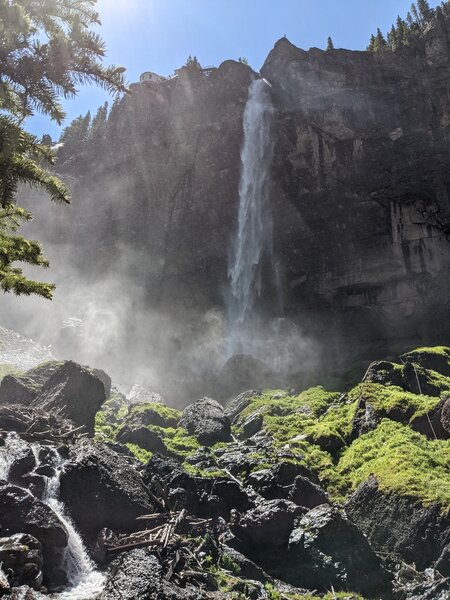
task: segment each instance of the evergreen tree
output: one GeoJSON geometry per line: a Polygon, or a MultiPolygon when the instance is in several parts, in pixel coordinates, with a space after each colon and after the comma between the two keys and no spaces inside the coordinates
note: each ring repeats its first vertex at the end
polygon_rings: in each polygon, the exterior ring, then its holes
{"type": "Polygon", "coordinates": [[[374,52],[375,50],[375,37],[372,33],[369,43],[368,47],[367,45],[367,50],[371,52],[374,52]]]}
{"type": "Polygon", "coordinates": [[[92,120],[90,135],[92,137],[96,135],[103,127],[106,123],[108,115],[108,102],[106,102],[101,106],[99,107],[95,116],[92,120]]]}
{"type": "Polygon", "coordinates": [[[125,91],[123,68],[102,66],[105,50],[103,40],[91,29],[99,24],[99,18],[94,8],[97,0],[0,0],[0,246],[0,289],[18,294],[38,294],[47,298],[51,297],[53,286],[27,279],[15,264],[21,262],[42,266],[48,266],[39,244],[16,234],[21,222],[31,220],[31,214],[16,205],[16,194],[20,183],[44,189],[56,203],[69,203],[69,193],[63,182],[49,172],[45,165],[52,165],[56,159],[48,143],[42,143],[23,129],[23,121],[37,110],[60,124],[65,116],[59,98],[75,96],[79,84],[96,83],[111,92],[125,91]]]}
{"type": "Polygon", "coordinates": [[[383,52],[386,48],[387,44],[385,39],[380,29],[378,27],[377,32],[377,33],[375,37],[374,48],[374,52],[383,52]]]}
{"type": "Polygon", "coordinates": [[[430,6],[428,0],[417,0],[417,8],[422,21],[423,26],[426,26],[432,19],[434,15],[434,11],[430,6]]]}
{"type": "Polygon", "coordinates": [[[331,37],[328,37],[326,50],[328,51],[330,50],[334,50],[334,44],[331,37]]]}

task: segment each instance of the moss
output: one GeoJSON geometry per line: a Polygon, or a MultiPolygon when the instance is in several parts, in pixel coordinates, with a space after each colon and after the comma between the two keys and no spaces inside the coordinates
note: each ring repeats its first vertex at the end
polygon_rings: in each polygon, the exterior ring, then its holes
{"type": "Polygon", "coordinates": [[[21,373],[14,365],[6,363],[0,363],[0,381],[7,375],[20,375],[21,373]]]}
{"type": "Polygon", "coordinates": [[[227,476],[224,472],[218,469],[213,469],[209,470],[200,468],[185,461],[182,465],[183,469],[188,473],[196,477],[209,478],[213,478],[227,476]]]}
{"type": "Polygon", "coordinates": [[[356,400],[362,397],[378,413],[384,414],[388,416],[393,415],[398,419],[403,415],[405,420],[409,422],[414,419],[434,409],[439,404],[439,398],[428,396],[415,394],[407,392],[396,386],[385,386],[381,384],[373,383],[362,383],[355,387],[349,394],[349,398],[356,400]]]}
{"type": "Polygon", "coordinates": [[[119,393],[115,393],[102,405],[101,410],[97,412],[95,419],[95,433],[102,439],[114,440],[118,430],[122,424],[128,412],[128,406],[123,395],[119,393]]]}
{"type": "Polygon", "coordinates": [[[185,458],[189,455],[196,451],[201,447],[198,441],[195,437],[187,435],[186,430],[182,428],[171,428],[169,427],[165,428],[152,425],[152,426],[147,427],[160,435],[169,451],[173,452],[181,458],[185,458]]]}
{"type": "Polygon", "coordinates": [[[161,425],[164,426],[171,426],[176,425],[181,415],[181,412],[173,408],[171,408],[161,403],[148,403],[135,405],[130,408],[128,414],[128,418],[133,418],[133,416],[143,413],[154,413],[160,417],[161,425]]]}
{"type": "MultiPolygon", "coordinates": [[[[446,513],[450,508],[450,482],[448,475],[450,464],[450,440],[430,440],[424,436],[411,430],[408,426],[384,418],[380,425],[373,431],[358,438],[343,454],[337,466],[336,472],[338,476],[334,483],[339,482],[347,493],[354,490],[371,475],[375,475],[382,490],[396,492],[402,495],[416,498],[426,505],[437,501],[446,513]]],[[[343,493],[341,488],[337,493],[343,493]]]]}
{"type": "Polygon", "coordinates": [[[129,443],[128,443],[124,445],[135,455],[135,457],[143,463],[146,464],[150,459],[153,455],[152,452],[146,450],[142,448],[135,444],[129,443]]]}

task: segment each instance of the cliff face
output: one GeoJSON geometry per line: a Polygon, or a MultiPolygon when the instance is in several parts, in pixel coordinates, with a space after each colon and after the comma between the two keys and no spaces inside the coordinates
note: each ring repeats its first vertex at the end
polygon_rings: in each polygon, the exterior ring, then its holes
{"type": "MultiPolygon", "coordinates": [[[[450,230],[450,62],[449,27],[436,22],[418,46],[393,53],[375,54],[342,50],[304,52],[282,38],[269,55],[260,73],[272,84],[275,150],[272,193],[275,246],[284,274],[285,314],[308,324],[308,315],[325,330],[332,326],[360,339],[423,338],[439,340],[448,334],[450,258],[449,234],[450,230]]],[[[114,107],[101,136],[80,155],[60,166],[73,187],[73,238],[80,248],[75,258],[89,274],[92,252],[96,255],[96,270],[123,270],[146,291],[148,302],[167,308],[223,308],[230,243],[236,229],[243,113],[251,80],[257,75],[244,65],[229,60],[208,75],[194,69],[183,69],[178,77],[157,85],[134,85],[131,94],[114,107]]],[[[67,223],[62,221],[61,228],[53,226],[52,236],[67,235],[67,223]]]]}
{"type": "Polygon", "coordinates": [[[287,272],[289,306],[295,311],[299,305],[313,303],[334,308],[350,322],[361,321],[373,329],[368,336],[433,335],[429,328],[433,325],[441,330],[443,323],[436,313],[448,314],[449,252],[450,207],[449,138],[449,48],[446,31],[436,24],[418,48],[380,55],[340,50],[329,52],[299,50],[285,39],[278,41],[261,72],[272,84],[277,113],[276,134],[277,145],[276,162],[277,201],[289,207],[278,211],[277,241],[287,272]]]}

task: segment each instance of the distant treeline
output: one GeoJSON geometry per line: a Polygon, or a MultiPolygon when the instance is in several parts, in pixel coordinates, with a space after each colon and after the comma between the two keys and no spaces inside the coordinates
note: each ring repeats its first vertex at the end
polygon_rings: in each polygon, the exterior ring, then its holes
{"type": "Polygon", "coordinates": [[[405,20],[398,16],[397,20],[385,37],[379,27],[376,34],[371,36],[367,50],[373,52],[394,51],[402,47],[412,45],[414,41],[421,37],[427,28],[430,22],[436,19],[443,19],[450,14],[450,1],[445,1],[435,8],[431,8],[427,0],[420,0],[412,4],[405,20]]]}

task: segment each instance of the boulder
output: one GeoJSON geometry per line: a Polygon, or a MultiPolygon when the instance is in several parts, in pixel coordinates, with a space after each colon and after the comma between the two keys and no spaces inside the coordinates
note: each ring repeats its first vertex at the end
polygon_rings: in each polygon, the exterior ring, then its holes
{"type": "Polygon", "coordinates": [[[42,547],[40,542],[33,536],[26,534],[17,534],[4,538],[0,538],[0,562],[3,571],[7,574],[9,582],[13,587],[25,585],[35,589],[40,589],[43,577],[42,570],[43,566],[42,547]]]}
{"type": "Polygon", "coordinates": [[[286,561],[280,570],[289,583],[324,592],[334,588],[338,590],[354,590],[370,597],[378,597],[391,590],[391,578],[382,566],[380,560],[370,546],[366,538],[356,525],[347,519],[342,511],[328,505],[321,505],[308,512],[301,520],[298,527],[291,533],[286,561]]]}
{"type": "Polygon", "coordinates": [[[141,478],[126,457],[116,453],[104,444],[94,443],[89,440],[82,440],[71,449],[69,458],[60,477],[60,499],[65,505],[81,535],[91,543],[102,528],[109,528],[117,532],[130,531],[136,529],[136,517],[155,511],[148,491],[141,478]]]}
{"type": "Polygon", "coordinates": [[[328,494],[318,485],[309,480],[308,478],[301,475],[298,475],[295,480],[289,495],[289,499],[293,501],[296,504],[308,508],[313,508],[329,502],[328,494]]]}
{"type": "Polygon", "coordinates": [[[226,442],[231,440],[231,425],[230,420],[225,414],[221,405],[215,400],[208,398],[203,398],[185,408],[180,418],[179,425],[187,430],[188,433],[196,437],[200,443],[208,446],[220,442],[226,442]]]}
{"type": "Polygon", "coordinates": [[[0,536],[10,536],[14,534],[28,534],[38,540],[42,546],[44,584],[51,590],[58,589],[65,585],[66,577],[64,570],[64,561],[65,551],[67,547],[68,535],[63,523],[59,520],[55,512],[48,506],[32,496],[28,491],[7,483],[0,483],[0,536]]]}
{"type": "Polygon", "coordinates": [[[417,349],[402,355],[402,359],[412,363],[418,364],[424,368],[435,371],[443,375],[450,376],[450,348],[446,347],[437,348],[417,349]]]}
{"type": "Polygon", "coordinates": [[[198,589],[180,588],[165,580],[163,570],[157,558],[148,549],[136,549],[122,554],[111,563],[104,591],[99,596],[97,600],[199,600],[206,597],[198,589]]]}
{"type": "Polygon", "coordinates": [[[195,477],[185,472],[175,460],[155,455],[150,460],[147,464],[143,476],[144,482],[150,486],[156,485],[157,489],[162,484],[167,489],[169,500],[173,509],[180,510],[184,508],[191,514],[207,518],[223,517],[228,520],[232,510],[246,511],[253,505],[245,491],[234,481],[224,477],[195,477]]]}
{"type": "MultiPolygon", "coordinates": [[[[139,406],[139,410],[131,408],[126,420],[126,424],[137,426],[149,426],[151,425],[166,428],[170,427],[175,428],[178,426],[178,417],[170,413],[176,413],[175,410],[166,413],[163,411],[159,411],[150,404],[144,408],[139,406]]],[[[161,403],[153,403],[159,405],[161,403]]]]}
{"type": "Polygon", "coordinates": [[[106,398],[104,382],[91,370],[71,361],[66,361],[57,367],[41,388],[38,395],[32,403],[33,407],[49,412],[58,411],[63,417],[72,420],[76,427],[84,426],[90,434],[94,434],[95,422],[95,416],[106,398]]]}
{"type": "Polygon", "coordinates": [[[304,513],[302,509],[290,501],[281,499],[263,501],[254,508],[239,516],[231,523],[231,531],[241,543],[246,555],[258,557],[261,552],[267,552],[268,548],[286,548],[296,519],[304,513]]]}
{"type": "Polygon", "coordinates": [[[440,506],[435,504],[425,507],[414,497],[402,496],[394,492],[386,493],[380,490],[376,478],[371,477],[368,481],[362,484],[347,501],[345,507],[348,516],[366,536],[375,551],[391,554],[398,555],[409,564],[415,563],[418,570],[423,570],[430,567],[438,560],[450,537],[450,519],[443,514],[440,506]]]}
{"type": "Polygon", "coordinates": [[[119,443],[124,444],[128,443],[135,444],[144,449],[153,453],[158,453],[164,455],[168,454],[168,450],[162,438],[159,434],[145,426],[134,426],[126,425],[119,430],[116,438],[119,443]]]}

